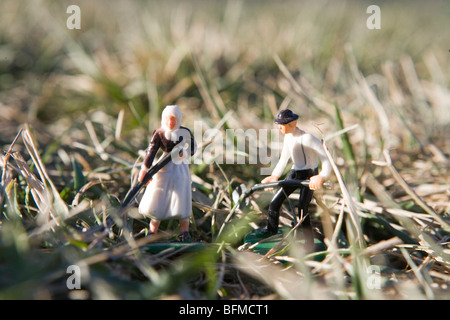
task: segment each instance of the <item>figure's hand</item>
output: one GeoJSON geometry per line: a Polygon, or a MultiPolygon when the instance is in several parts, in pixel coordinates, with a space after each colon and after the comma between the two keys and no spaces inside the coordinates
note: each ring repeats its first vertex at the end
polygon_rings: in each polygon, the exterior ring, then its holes
{"type": "MultiPolygon", "coordinates": [[[[262,183],[269,183],[278,181],[279,177],[272,175],[270,176],[269,176],[265,178],[260,182],[262,183]]],[[[274,189],[272,188],[266,188],[263,190],[267,191],[271,191],[274,189]]]]}
{"type": "Polygon", "coordinates": [[[315,175],[310,178],[309,188],[312,190],[317,190],[321,189],[325,179],[321,176],[319,175],[315,175]]]}
{"type": "MultiPolygon", "coordinates": [[[[143,168],[144,169],[141,169],[139,173],[138,180],[139,182],[143,182],[145,176],[147,172],[147,170],[143,168]]],[[[150,179],[147,183],[146,185],[150,184],[148,183],[153,179],[150,179]]]]}
{"type": "Polygon", "coordinates": [[[265,178],[260,182],[262,183],[269,183],[278,181],[279,177],[271,175],[272,176],[269,176],[265,178]]]}

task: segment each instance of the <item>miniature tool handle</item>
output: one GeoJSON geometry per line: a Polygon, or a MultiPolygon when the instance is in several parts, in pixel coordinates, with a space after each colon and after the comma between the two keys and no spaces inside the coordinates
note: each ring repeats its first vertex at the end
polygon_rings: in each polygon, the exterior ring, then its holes
{"type": "Polygon", "coordinates": [[[153,176],[167,164],[171,161],[172,157],[172,152],[169,152],[168,154],[163,157],[160,161],[149,169],[145,175],[142,182],[140,182],[130,190],[125,199],[120,207],[120,209],[126,208],[132,201],[137,195],[142,188],[151,180],[153,176]]]}
{"type": "MultiPolygon", "coordinates": [[[[245,197],[247,197],[254,193],[256,191],[262,189],[280,187],[292,187],[309,186],[310,181],[308,180],[281,180],[283,181],[278,181],[269,183],[265,183],[257,184],[251,188],[245,191],[245,197]]],[[[327,189],[331,189],[333,185],[330,181],[327,181],[323,183],[323,187],[327,189]]]]}

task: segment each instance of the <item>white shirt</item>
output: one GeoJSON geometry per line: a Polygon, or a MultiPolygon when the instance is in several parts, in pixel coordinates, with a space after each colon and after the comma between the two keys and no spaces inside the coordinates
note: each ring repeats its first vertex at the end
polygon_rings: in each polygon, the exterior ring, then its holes
{"type": "Polygon", "coordinates": [[[293,162],[292,169],[301,170],[314,169],[318,167],[319,158],[322,165],[321,171],[319,175],[325,179],[330,175],[332,168],[324,149],[323,148],[322,141],[310,134],[306,133],[296,127],[293,133],[289,133],[285,134],[281,156],[278,163],[273,171],[272,175],[279,177],[282,175],[289,159],[290,158],[293,162]]]}

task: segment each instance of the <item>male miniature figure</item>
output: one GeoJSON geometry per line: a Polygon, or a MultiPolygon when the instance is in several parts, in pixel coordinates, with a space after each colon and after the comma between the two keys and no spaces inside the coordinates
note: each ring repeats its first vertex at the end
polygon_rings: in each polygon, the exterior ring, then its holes
{"type": "Polygon", "coordinates": [[[180,232],[179,241],[190,241],[189,226],[189,220],[191,215],[192,205],[192,200],[191,179],[187,159],[191,155],[195,153],[196,145],[192,134],[190,130],[181,126],[182,114],[176,105],[166,106],[162,113],[161,128],[154,131],[142,166],[139,175],[138,180],[142,182],[145,175],[151,166],[157,153],[158,149],[162,149],[166,154],[170,152],[178,146],[187,144],[188,149],[181,148],[176,151],[178,157],[174,158],[158,172],[153,177],[147,187],[143,197],[139,206],[140,213],[151,218],[149,229],[149,233],[156,233],[159,227],[161,220],[172,219],[180,219],[180,232]]]}
{"type": "MultiPolygon", "coordinates": [[[[297,127],[297,120],[299,116],[288,109],[279,112],[274,121],[278,125],[281,132],[285,135],[284,139],[282,152],[279,161],[271,175],[262,180],[262,183],[276,182],[282,175],[287,163],[290,157],[293,163],[292,169],[285,180],[310,180],[309,187],[301,186],[298,207],[298,215],[303,221],[300,227],[303,233],[305,240],[305,246],[310,249],[314,244],[314,238],[308,210],[309,205],[314,191],[321,188],[325,180],[331,173],[331,166],[324,149],[321,141],[312,135],[305,132],[297,127]],[[319,158],[321,162],[321,171],[318,175],[318,170],[319,158]]],[[[268,212],[268,222],[267,227],[261,231],[265,235],[270,235],[278,233],[279,212],[284,200],[293,192],[298,188],[296,187],[283,187],[275,195],[270,204],[268,212]]]]}

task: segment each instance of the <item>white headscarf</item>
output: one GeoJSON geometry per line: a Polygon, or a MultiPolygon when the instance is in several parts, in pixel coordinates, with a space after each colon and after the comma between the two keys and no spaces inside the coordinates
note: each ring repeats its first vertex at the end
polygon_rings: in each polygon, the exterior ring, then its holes
{"type": "Polygon", "coordinates": [[[177,142],[179,136],[178,131],[181,125],[182,115],[182,114],[178,106],[174,105],[168,105],[170,106],[166,106],[162,113],[161,120],[161,125],[165,132],[165,138],[174,142],[177,142]],[[171,130],[168,128],[166,124],[168,116],[174,116],[176,120],[176,123],[175,127],[171,130]]]}

